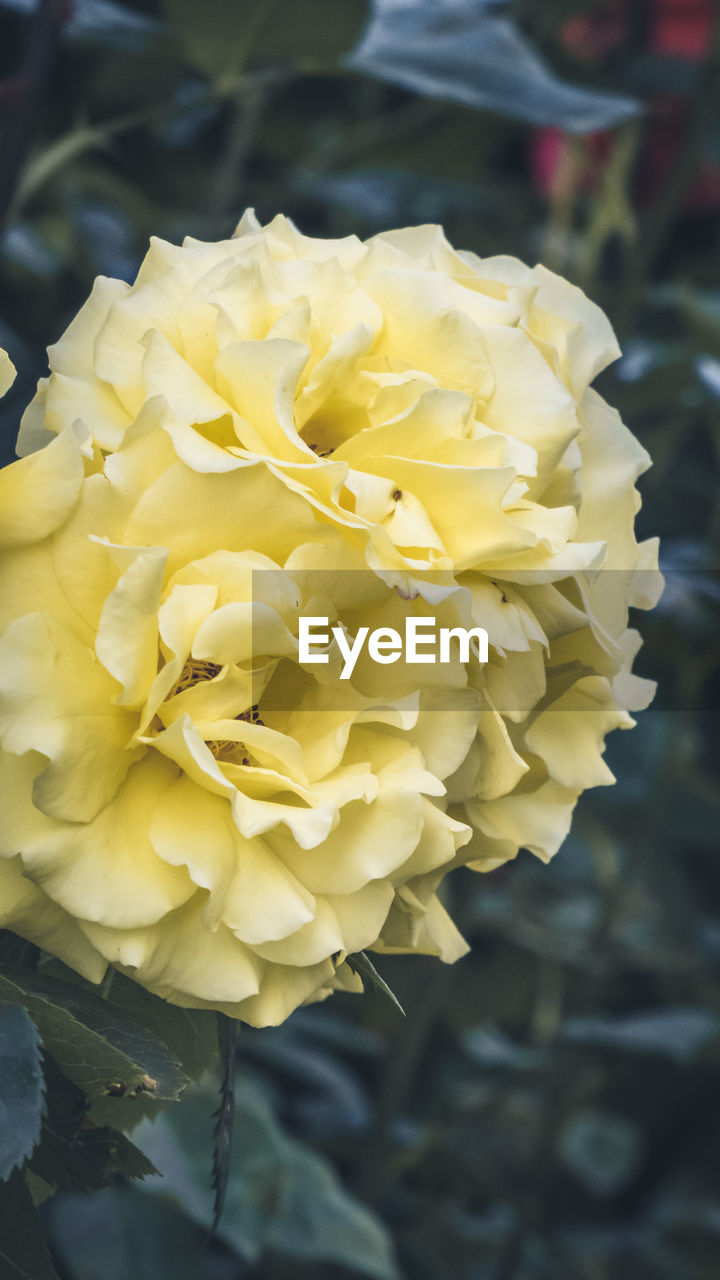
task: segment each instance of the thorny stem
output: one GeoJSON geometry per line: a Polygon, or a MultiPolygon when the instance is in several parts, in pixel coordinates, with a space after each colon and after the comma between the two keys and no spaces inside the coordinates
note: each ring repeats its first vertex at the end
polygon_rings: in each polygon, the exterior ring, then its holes
{"type": "Polygon", "coordinates": [[[238,1030],[238,1021],[218,1012],[218,1036],[222,1066],[222,1074],[219,1105],[215,1115],[216,1123],[214,1132],[215,1146],[213,1160],[212,1186],[215,1193],[213,1218],[209,1238],[215,1235],[222,1215],[227,1191],[232,1145],[234,1114],[234,1084],[238,1030]]]}

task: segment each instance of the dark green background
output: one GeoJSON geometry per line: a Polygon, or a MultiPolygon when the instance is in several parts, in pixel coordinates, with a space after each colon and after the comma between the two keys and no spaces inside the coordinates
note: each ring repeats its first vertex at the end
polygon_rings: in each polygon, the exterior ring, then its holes
{"type": "Polygon", "coordinates": [[[406,1021],[376,992],[299,1012],[277,1031],[241,1030],[236,1143],[228,1204],[218,1240],[200,1252],[209,1217],[212,1091],[200,1091],[133,1136],[166,1176],[165,1184],[128,1184],[122,1170],[89,1196],[68,1186],[42,1207],[45,1229],[61,1280],[208,1280],[399,1275],[416,1280],[714,1280],[720,1272],[720,1061],[719,694],[717,538],[720,533],[720,267],[718,210],[688,201],[695,172],[720,160],[718,54],[699,64],[654,54],[647,44],[651,4],[633,4],[634,19],[607,55],[569,51],[560,35],[567,18],[593,8],[586,0],[517,4],[498,46],[495,6],[457,3],[440,31],[417,37],[443,83],[432,95],[420,62],[407,61],[415,87],[375,77],[372,58],[358,69],[344,63],[368,14],[362,0],[176,0],[119,6],[77,2],[73,21],[60,23],[31,115],[18,75],[35,31],[20,1],[0,5],[0,74],[5,135],[0,187],[10,209],[0,252],[1,341],[19,368],[19,383],[2,408],[2,452],[10,460],[19,415],[44,367],[44,347],[58,337],[99,273],[133,278],[149,236],[223,238],[249,203],[264,221],[282,210],[311,235],[369,234],[389,226],[440,220],[456,246],[544,261],[583,285],[610,313],[626,354],[600,385],[656,460],[642,485],[641,532],[661,535],[670,584],[660,608],[639,620],[647,642],[639,669],[661,681],[657,704],[608,748],[619,782],[580,801],[571,837],[548,869],[528,855],[490,876],[454,875],[448,903],[472,945],[472,954],[451,968],[418,958],[384,960],[382,971],[408,1012],[406,1021]],[[582,169],[587,123],[614,127],[613,163],[551,203],[534,186],[529,155],[542,120],[569,130],[582,169]],[[644,190],[644,150],[663,118],[681,137],[650,200],[644,190]],[[528,50],[542,50],[557,81],[519,64],[528,50]],[[565,84],[623,96],[588,99],[565,84]],[[628,97],[646,104],[634,115],[628,97]]]}

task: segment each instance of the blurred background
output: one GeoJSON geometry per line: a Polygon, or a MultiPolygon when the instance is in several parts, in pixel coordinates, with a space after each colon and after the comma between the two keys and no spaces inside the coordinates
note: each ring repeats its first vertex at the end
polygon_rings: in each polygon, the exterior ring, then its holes
{"type": "Polygon", "coordinates": [[[455,967],[424,959],[385,958],[381,970],[407,1011],[405,1020],[379,992],[299,1011],[278,1031],[241,1030],[236,1139],[228,1201],[218,1238],[200,1252],[210,1216],[212,1082],[133,1137],[167,1176],[92,1193],[62,1192],[43,1208],[61,1280],[262,1280],[365,1276],[385,1280],[715,1280],[720,1273],[720,879],[717,868],[720,682],[718,542],[720,538],[720,38],[713,0],[521,0],[511,6],[477,0],[132,0],[0,0],[0,294],[0,339],[20,371],[0,421],[2,460],[11,459],[19,415],[45,368],[44,347],[56,340],[100,273],[132,280],[150,236],[226,238],[247,204],[264,220],[283,210],[309,235],[364,235],[411,222],[440,221],[457,247],[542,261],[577,282],[610,313],[625,353],[599,385],[655,459],[642,484],[641,534],[661,534],[668,587],[658,610],[639,621],[647,641],[638,670],[660,680],[658,699],[631,734],[614,735],[607,754],[619,783],[582,799],[569,840],[548,869],[528,855],[485,877],[456,873],[450,906],[473,948],[455,967]]]}

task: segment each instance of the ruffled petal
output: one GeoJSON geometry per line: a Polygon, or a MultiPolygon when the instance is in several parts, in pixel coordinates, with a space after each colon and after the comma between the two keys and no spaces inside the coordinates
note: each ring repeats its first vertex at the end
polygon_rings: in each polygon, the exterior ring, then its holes
{"type": "Polygon", "coordinates": [[[87,649],[68,629],[36,612],[9,624],[0,643],[0,728],[5,749],[17,755],[35,749],[51,762],[35,777],[32,803],[49,816],[74,822],[88,822],[112,800],[131,765],[144,754],[143,748],[129,747],[134,727],[133,714],[114,706],[117,684],[88,654],[87,649]]]}
{"type": "Polygon", "coordinates": [[[77,502],[84,474],[84,469],[79,440],[73,429],[69,428],[44,448],[7,466],[0,471],[0,548],[18,546],[38,541],[52,533],[65,521],[77,502]]]}

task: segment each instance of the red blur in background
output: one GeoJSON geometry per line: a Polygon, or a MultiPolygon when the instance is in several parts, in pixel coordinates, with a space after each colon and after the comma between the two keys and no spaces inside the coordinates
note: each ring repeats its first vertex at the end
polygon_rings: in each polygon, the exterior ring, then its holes
{"type": "MultiPolygon", "coordinates": [[[[634,172],[632,196],[637,207],[649,205],[657,198],[684,144],[690,120],[690,108],[686,99],[676,93],[659,94],[647,100],[644,134],[634,172]]],[[[712,38],[715,9],[714,0],[649,0],[643,11],[643,52],[691,63],[702,63],[707,56],[712,38]]],[[[637,0],[615,0],[597,12],[568,21],[562,32],[563,44],[576,55],[594,63],[620,50],[629,42],[633,17],[637,15],[637,0]]],[[[531,143],[530,164],[536,188],[552,202],[565,192],[572,163],[568,135],[556,127],[538,129],[531,143]]],[[[589,195],[599,189],[604,169],[612,154],[615,140],[612,132],[600,130],[585,137],[585,153],[580,172],[573,176],[579,190],[589,195]]],[[[682,206],[688,211],[704,213],[720,207],[720,165],[707,160],[701,162],[682,206]]]]}

